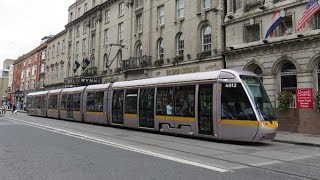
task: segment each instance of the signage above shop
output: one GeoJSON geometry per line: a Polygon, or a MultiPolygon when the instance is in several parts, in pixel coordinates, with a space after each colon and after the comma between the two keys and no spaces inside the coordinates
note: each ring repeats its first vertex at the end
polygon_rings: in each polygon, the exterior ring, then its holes
{"type": "Polygon", "coordinates": [[[100,77],[72,77],[65,79],[65,85],[75,85],[84,86],[96,84],[101,84],[102,82],[102,78],[100,77]]]}

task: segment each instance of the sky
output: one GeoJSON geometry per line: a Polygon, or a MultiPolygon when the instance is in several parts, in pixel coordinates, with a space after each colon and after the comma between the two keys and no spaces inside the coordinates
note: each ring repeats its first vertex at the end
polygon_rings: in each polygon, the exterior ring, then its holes
{"type": "Polygon", "coordinates": [[[54,35],[62,31],[67,23],[68,17],[68,8],[77,0],[0,0],[0,23],[1,21],[0,30],[0,69],[2,69],[2,64],[4,59],[16,59],[20,56],[29,52],[40,45],[40,42],[42,38],[48,35],[54,35]]]}

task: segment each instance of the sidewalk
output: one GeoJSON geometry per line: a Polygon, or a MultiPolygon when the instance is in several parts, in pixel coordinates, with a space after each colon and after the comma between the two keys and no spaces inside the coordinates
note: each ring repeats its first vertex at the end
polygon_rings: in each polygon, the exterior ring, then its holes
{"type": "Polygon", "coordinates": [[[303,145],[311,146],[320,147],[320,135],[316,135],[304,134],[295,133],[279,131],[278,132],[274,140],[276,142],[288,143],[292,144],[303,145]]]}

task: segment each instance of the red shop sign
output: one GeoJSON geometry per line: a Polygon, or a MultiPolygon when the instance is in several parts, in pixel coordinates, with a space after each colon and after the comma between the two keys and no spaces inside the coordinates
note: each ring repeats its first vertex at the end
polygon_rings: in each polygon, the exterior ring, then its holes
{"type": "Polygon", "coordinates": [[[313,106],[313,89],[311,88],[300,88],[302,89],[297,89],[296,92],[296,107],[299,108],[311,108],[312,110],[313,106]]]}

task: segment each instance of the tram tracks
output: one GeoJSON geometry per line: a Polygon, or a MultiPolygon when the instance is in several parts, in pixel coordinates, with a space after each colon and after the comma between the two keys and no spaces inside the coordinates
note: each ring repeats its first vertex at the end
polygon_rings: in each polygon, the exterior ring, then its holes
{"type": "MultiPolygon", "coordinates": [[[[147,137],[143,135],[139,135],[136,131],[131,131],[135,134],[130,133],[131,137],[135,136],[136,137],[146,138],[157,141],[165,141],[166,143],[170,143],[175,145],[174,147],[162,146],[157,144],[147,143],[142,141],[130,139],[127,137],[121,137],[118,135],[107,134],[102,132],[96,131],[96,128],[88,126],[84,128],[79,128],[67,126],[60,123],[57,126],[57,123],[53,123],[46,121],[45,124],[40,124],[37,122],[37,126],[46,126],[51,128],[51,130],[55,130],[60,129],[57,131],[66,132],[72,134],[66,130],[70,130],[85,134],[89,134],[111,138],[120,140],[132,143],[136,143],[137,145],[141,145],[150,146],[156,148],[165,149],[177,152],[184,154],[191,155],[204,158],[208,158],[212,160],[217,160],[240,165],[241,166],[257,169],[290,176],[306,179],[319,179],[315,177],[310,177],[296,173],[294,173],[267,167],[264,165],[268,165],[268,163],[264,164],[263,163],[253,164],[243,163],[238,161],[225,159],[223,158],[219,158],[219,153],[215,156],[210,156],[190,151],[179,149],[177,145],[181,145],[198,148],[203,148],[211,150],[222,151],[225,153],[229,153],[237,155],[245,155],[250,157],[261,158],[272,161],[275,163],[288,163],[294,165],[304,166],[310,168],[315,168],[320,170],[320,166],[311,165],[299,162],[295,162],[281,159],[249,154],[250,153],[238,152],[234,150],[229,150],[221,148],[217,148],[210,146],[197,145],[189,143],[178,141],[169,140],[164,138],[158,138],[149,136],[147,137]]],[[[6,119],[26,124],[31,123],[26,120],[23,120],[12,118],[6,118],[6,119]]],[[[82,135],[76,134],[74,135],[82,137],[80,136],[82,135]]],[[[214,143],[221,143],[217,142],[207,141],[214,143]]],[[[236,144],[230,144],[233,145],[238,145],[236,144]]],[[[305,154],[300,153],[304,156],[305,154]]],[[[234,168],[230,170],[235,170],[234,168]]]]}

